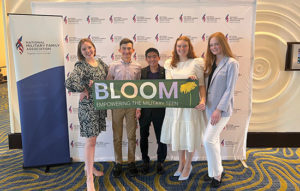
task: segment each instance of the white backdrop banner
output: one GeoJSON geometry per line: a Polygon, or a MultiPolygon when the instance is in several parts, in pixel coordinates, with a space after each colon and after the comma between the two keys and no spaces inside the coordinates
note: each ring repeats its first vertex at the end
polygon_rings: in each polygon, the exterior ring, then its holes
{"type": "MultiPolygon", "coordinates": [[[[225,34],[240,65],[239,76],[235,92],[235,102],[234,115],[224,129],[221,136],[222,156],[225,160],[246,159],[246,138],[251,110],[253,50],[254,32],[256,0],[246,0],[241,2],[233,1],[214,1],[183,3],[174,3],[170,2],[162,3],[132,2],[92,3],[33,3],[32,7],[34,14],[58,14],[63,15],[64,23],[63,31],[64,45],[65,74],[66,78],[72,70],[77,59],[76,53],[78,41],[82,38],[89,38],[96,44],[97,56],[109,65],[112,61],[121,58],[118,50],[120,40],[125,37],[133,39],[135,51],[132,57],[143,66],[146,66],[144,51],[150,47],[154,47],[158,49],[161,55],[161,66],[165,60],[170,57],[176,39],[181,35],[185,35],[189,37],[194,45],[197,56],[204,57],[207,44],[207,40],[210,34],[219,31],[225,34]]],[[[79,124],[77,115],[79,98],[77,94],[67,93],[67,99],[70,149],[71,157],[78,162],[84,160],[84,139],[79,136],[79,124]]],[[[111,116],[109,110],[106,132],[101,133],[97,140],[95,159],[105,161],[114,160],[111,116]]],[[[156,142],[153,128],[151,128],[149,143],[149,152],[152,159],[156,159],[156,142]]],[[[202,160],[206,159],[203,147],[194,155],[194,160],[202,160]]],[[[127,137],[124,129],[123,152],[124,160],[127,160],[127,137]]],[[[139,129],[137,129],[137,140],[136,159],[140,161],[141,157],[139,146],[139,129]]],[[[177,159],[177,153],[171,152],[169,148],[168,155],[169,160],[177,159]]]]}

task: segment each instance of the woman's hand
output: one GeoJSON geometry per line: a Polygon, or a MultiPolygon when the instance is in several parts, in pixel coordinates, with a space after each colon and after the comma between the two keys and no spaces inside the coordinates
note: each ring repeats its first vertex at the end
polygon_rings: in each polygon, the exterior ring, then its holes
{"type": "Polygon", "coordinates": [[[87,90],[85,89],[84,91],[80,93],[80,101],[82,101],[86,96],[86,99],[89,99],[89,95],[87,90]]]}
{"type": "Polygon", "coordinates": [[[138,108],[136,110],[136,116],[137,122],[136,120],[137,125],[136,128],[139,128],[140,124],[139,126],[139,119],[141,115],[141,110],[142,109],[138,108]]]}
{"type": "Polygon", "coordinates": [[[137,108],[136,111],[136,119],[139,119],[141,115],[141,109],[137,108]]]}
{"type": "Polygon", "coordinates": [[[205,101],[202,101],[201,99],[200,103],[194,108],[200,111],[204,111],[206,107],[205,105],[205,101]]]}
{"type": "Polygon", "coordinates": [[[221,111],[217,109],[216,109],[213,113],[211,117],[211,125],[213,125],[213,126],[217,124],[221,118],[221,111]]]}
{"type": "Polygon", "coordinates": [[[90,88],[93,84],[93,80],[90,80],[88,85],[90,88]]]}
{"type": "Polygon", "coordinates": [[[195,80],[197,80],[197,76],[193,75],[192,75],[188,77],[188,79],[195,80]]]}

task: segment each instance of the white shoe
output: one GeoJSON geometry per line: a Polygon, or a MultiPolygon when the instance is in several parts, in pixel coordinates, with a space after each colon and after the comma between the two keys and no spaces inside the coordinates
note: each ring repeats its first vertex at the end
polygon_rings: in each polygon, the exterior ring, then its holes
{"type": "Polygon", "coordinates": [[[189,179],[189,177],[191,173],[192,169],[192,164],[188,175],[189,176],[183,177],[182,174],[180,176],[178,180],[181,181],[183,181],[189,179]]]}
{"type": "Polygon", "coordinates": [[[176,171],[173,176],[178,177],[182,174],[181,173],[180,171],[176,171]]]}

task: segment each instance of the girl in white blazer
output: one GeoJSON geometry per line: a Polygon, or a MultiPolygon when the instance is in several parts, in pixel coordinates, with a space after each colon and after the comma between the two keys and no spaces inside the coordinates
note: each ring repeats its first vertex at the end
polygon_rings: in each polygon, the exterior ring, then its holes
{"type": "Polygon", "coordinates": [[[203,178],[207,181],[211,181],[211,187],[219,187],[222,181],[224,175],[220,150],[220,135],[222,130],[229,120],[230,116],[232,115],[235,84],[238,76],[238,62],[235,60],[227,41],[226,37],[220,32],[216,32],[209,37],[205,61],[205,71],[208,77],[206,104],[206,113],[208,121],[204,136],[204,145],[207,157],[208,167],[208,174],[203,178]]]}

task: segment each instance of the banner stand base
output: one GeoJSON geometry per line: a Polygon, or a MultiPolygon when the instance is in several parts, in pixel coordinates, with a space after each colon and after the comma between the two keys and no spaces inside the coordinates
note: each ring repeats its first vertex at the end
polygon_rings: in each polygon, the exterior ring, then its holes
{"type": "Polygon", "coordinates": [[[22,142],[21,133],[9,133],[8,135],[8,139],[9,149],[22,149],[22,142]]]}

